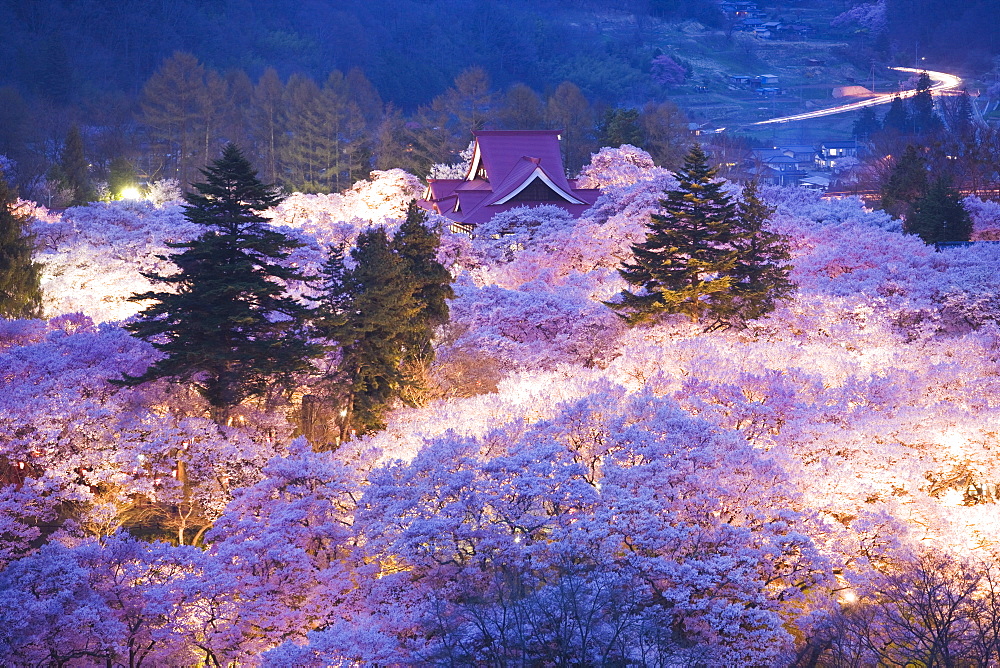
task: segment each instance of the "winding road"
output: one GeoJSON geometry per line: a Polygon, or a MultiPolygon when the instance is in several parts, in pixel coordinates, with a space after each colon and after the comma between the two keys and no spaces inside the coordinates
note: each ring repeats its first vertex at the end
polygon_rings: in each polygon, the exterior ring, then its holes
{"type": "MultiPolygon", "coordinates": [[[[916,96],[917,90],[906,90],[898,92],[879,94],[868,99],[825,109],[769,119],[750,124],[755,126],[778,123],[785,123],[854,111],[866,107],[890,103],[894,97],[906,98],[916,96]]],[[[962,84],[962,79],[955,75],[916,68],[898,67],[892,67],[893,70],[909,73],[917,73],[926,72],[932,81],[931,91],[935,93],[956,89],[962,84]]]]}

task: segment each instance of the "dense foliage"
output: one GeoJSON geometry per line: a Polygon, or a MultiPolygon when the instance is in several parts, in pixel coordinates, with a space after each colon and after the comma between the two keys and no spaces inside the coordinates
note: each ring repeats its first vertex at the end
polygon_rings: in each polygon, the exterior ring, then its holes
{"type": "Polygon", "coordinates": [[[276,382],[308,367],[308,360],[319,352],[304,336],[306,308],[286,293],[286,284],[305,277],[284,263],[298,242],[267,226],[261,212],[278,204],[281,198],[259,180],[240,150],[230,143],[219,159],[203,172],[207,181],[195,185],[197,193],[186,196],[185,218],[208,229],[192,241],[171,245],[183,250],[168,257],[178,271],[167,275],[147,274],[147,278],[173,289],[163,292],[146,292],[132,296],[133,302],[151,302],[126,329],[146,341],[165,356],[139,376],[126,376],[125,382],[133,385],[167,377],[192,382],[224,421],[227,410],[249,398],[267,395],[276,382]]]}
{"type": "MultiPolygon", "coordinates": [[[[91,87],[129,91],[137,90],[162,60],[178,49],[193,52],[199,59],[220,70],[245,69],[252,78],[261,75],[265,63],[275,66],[285,77],[296,71],[320,80],[332,65],[345,71],[358,66],[373,80],[383,97],[400,107],[413,108],[439,93],[458,72],[474,64],[485,65],[503,87],[517,80],[540,89],[565,77],[567,67],[605,87],[626,84],[612,81],[614,74],[634,74],[628,60],[635,50],[628,34],[603,36],[619,57],[599,68],[605,72],[586,72],[588,65],[607,60],[607,47],[590,21],[572,21],[592,18],[609,9],[606,3],[548,0],[540,4],[520,1],[491,4],[461,2],[377,1],[344,0],[335,6],[319,2],[277,2],[251,9],[233,0],[210,4],[182,0],[167,7],[142,5],[128,0],[63,4],[49,1],[5,6],[2,14],[10,36],[0,48],[0,62],[10,63],[0,84],[20,83],[25,89],[38,88],[47,96],[71,100],[91,87]],[[433,39],[413,39],[414,35],[433,35],[433,39]]],[[[644,3],[624,3],[613,10],[647,19],[653,11],[665,18],[699,17],[702,21],[721,18],[713,3],[701,0],[650,7],[644,3]]]]}
{"type": "MultiPolygon", "coordinates": [[[[106,379],[141,373],[158,353],[115,323],[137,305],[124,301],[167,238],[190,241],[204,232],[173,205],[103,204],[53,214],[37,208],[33,231],[41,241],[50,320],[0,320],[0,654],[4,663],[309,665],[554,662],[724,666],[930,664],[940,661],[986,665],[996,660],[998,499],[996,447],[1000,256],[992,243],[935,252],[884,212],[794,189],[763,188],[756,196],[772,213],[762,228],[787,238],[797,293],[743,330],[705,331],[673,315],[648,327],[628,328],[602,304],[627,286],[616,269],[642,239],[664,193],[680,184],[639,150],[606,150],[586,172],[607,185],[598,204],[578,220],[544,210],[512,210],[494,226],[509,235],[443,236],[436,258],[456,276],[449,324],[435,332],[432,388],[419,408],[398,403],[386,415],[386,429],[320,453],[294,435],[310,380],[282,405],[240,404],[227,425],[214,424],[203,396],[163,382],[122,388],[106,379]]],[[[340,243],[345,271],[361,245],[391,245],[413,196],[412,180],[389,172],[342,195],[291,197],[269,213],[276,227],[304,241],[287,260],[313,272],[340,243]]],[[[1000,206],[967,197],[977,238],[1000,235],[1000,206]]]]}
{"type": "Polygon", "coordinates": [[[650,321],[664,314],[682,314],[710,329],[745,325],[747,321],[771,312],[779,300],[795,289],[788,279],[789,266],[781,264],[789,258],[786,239],[764,228],[773,211],[758,199],[756,184],[749,185],[738,203],[733,202],[700,146],[695,145],[686,157],[683,168],[676,173],[678,188],[667,191],[660,202],[661,210],[651,215],[645,240],[632,246],[633,258],[623,263],[618,272],[633,289],[622,291],[616,301],[605,302],[632,325],[650,321]]]}
{"type": "MultiPolygon", "coordinates": [[[[0,153],[15,161],[22,191],[52,207],[81,202],[53,167],[74,123],[79,124],[92,183],[111,183],[112,161],[127,161],[143,179],[175,178],[187,189],[226,141],[240,145],[266,180],[303,192],[340,192],[375,169],[402,168],[424,176],[433,164],[452,161],[473,128],[562,128],[573,146],[567,165],[575,170],[585,163],[595,137],[596,109],[661,100],[663,87],[649,73],[655,49],[643,36],[653,36],[660,21],[697,16],[710,23],[721,15],[713,1],[699,0],[655,7],[639,1],[618,5],[560,0],[471,3],[409,1],[272,3],[256,8],[231,0],[206,4],[184,1],[154,8],[127,0],[105,3],[38,2],[0,6],[7,35],[0,48],[0,153]]],[[[649,145],[668,146],[663,135],[686,129],[687,119],[671,104],[659,102],[645,120],[649,145]]]]}
{"type": "Polygon", "coordinates": [[[0,169],[0,317],[11,318],[35,317],[40,315],[42,298],[40,283],[41,266],[34,260],[34,242],[29,229],[30,217],[19,204],[16,193],[7,182],[0,169]]]}

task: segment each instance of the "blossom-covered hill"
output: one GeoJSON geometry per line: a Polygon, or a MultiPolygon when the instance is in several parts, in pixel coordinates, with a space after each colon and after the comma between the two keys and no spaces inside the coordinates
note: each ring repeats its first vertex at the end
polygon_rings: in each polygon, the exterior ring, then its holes
{"type": "MultiPolygon", "coordinates": [[[[122,389],[107,381],[142,369],[154,352],[118,327],[141,307],[127,297],[150,288],[140,271],[164,271],[170,243],[196,235],[179,206],[104,204],[37,216],[49,320],[0,322],[0,468],[7,484],[0,489],[0,653],[8,663],[128,661],[131,655],[153,664],[385,665],[486,663],[755,666],[786,665],[812,648],[830,664],[925,659],[932,644],[972,658],[986,633],[969,630],[1000,612],[983,593],[1000,545],[1000,458],[1000,247],[987,243],[937,252],[855,199],[829,201],[796,189],[768,189],[773,227],[791,240],[797,295],[746,330],[706,333],[679,317],[632,330],[602,304],[625,286],[615,271],[674,178],[635,149],[599,153],[584,175],[605,190],[600,202],[579,221],[547,206],[500,215],[473,238],[447,234],[440,254],[456,278],[451,322],[439,332],[430,386],[419,408],[398,407],[385,431],[317,454],[296,434],[298,403],[244,405],[226,428],[211,423],[197,394],[165,383],[122,389]],[[928,584],[956,594],[954,636],[927,639],[899,620],[928,612],[899,594],[928,584]],[[132,539],[150,524],[168,528],[173,544],[132,539]]],[[[293,262],[315,268],[328,244],[351,241],[368,224],[395,226],[419,184],[395,170],[376,174],[344,195],[291,197],[273,212],[273,222],[304,241],[293,262]]],[[[996,205],[969,200],[982,240],[993,230],[996,205]]]]}

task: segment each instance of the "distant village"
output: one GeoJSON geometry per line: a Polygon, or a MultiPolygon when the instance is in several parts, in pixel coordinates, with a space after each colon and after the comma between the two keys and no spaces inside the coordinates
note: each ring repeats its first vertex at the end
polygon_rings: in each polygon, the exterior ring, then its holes
{"type": "Polygon", "coordinates": [[[814,27],[801,23],[785,23],[781,21],[766,20],[766,13],[760,10],[755,2],[722,2],[720,7],[725,15],[731,19],[731,27],[734,32],[746,32],[763,39],[780,38],[790,38],[797,39],[811,35],[814,31],[814,27]]]}
{"type": "MultiPolygon", "coordinates": [[[[723,164],[729,178],[742,181],[755,180],[759,183],[780,186],[798,186],[817,191],[826,192],[836,185],[838,176],[849,171],[858,164],[859,151],[864,147],[855,140],[829,140],[816,145],[781,144],[770,148],[754,148],[737,159],[723,164]]],[[[705,149],[711,154],[719,155],[721,150],[709,143],[705,149]]]]}

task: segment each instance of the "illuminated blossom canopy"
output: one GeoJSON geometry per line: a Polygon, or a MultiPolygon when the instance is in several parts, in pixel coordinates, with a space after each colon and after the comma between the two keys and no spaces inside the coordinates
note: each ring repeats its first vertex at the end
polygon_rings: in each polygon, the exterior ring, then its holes
{"type": "MultiPolygon", "coordinates": [[[[616,271],[675,179],[626,150],[594,158],[603,193],[586,214],[574,219],[546,209],[516,211],[493,223],[500,238],[446,235],[438,255],[455,277],[450,323],[438,331],[424,396],[389,413],[385,430],[319,453],[300,437],[309,377],[287,402],[250,402],[236,407],[227,425],[212,422],[200,395],[166,380],[134,388],[118,388],[106,380],[142,370],[157,353],[119,327],[137,308],[126,297],[150,288],[139,272],[157,268],[167,243],[196,235],[175,204],[101,203],[57,213],[35,209],[48,320],[0,320],[0,651],[4,664],[91,663],[308,665],[468,663],[471,658],[529,662],[622,660],[715,666],[791,664],[799,653],[817,651],[824,661],[870,665],[925,661],[936,651],[985,665],[986,621],[1000,616],[995,600],[1000,464],[996,456],[1000,387],[1000,252],[990,243],[936,252],[857,199],[829,201],[799,189],[763,188],[759,196],[775,211],[768,228],[789,238],[796,295],[742,331],[703,332],[680,317],[629,330],[602,304],[625,287],[616,271]]],[[[267,216],[304,243],[287,261],[314,273],[329,244],[352,243],[366,226],[396,231],[417,184],[404,173],[385,172],[341,195],[291,197],[267,216]]],[[[967,199],[978,239],[997,231],[996,205],[967,199]]]]}

